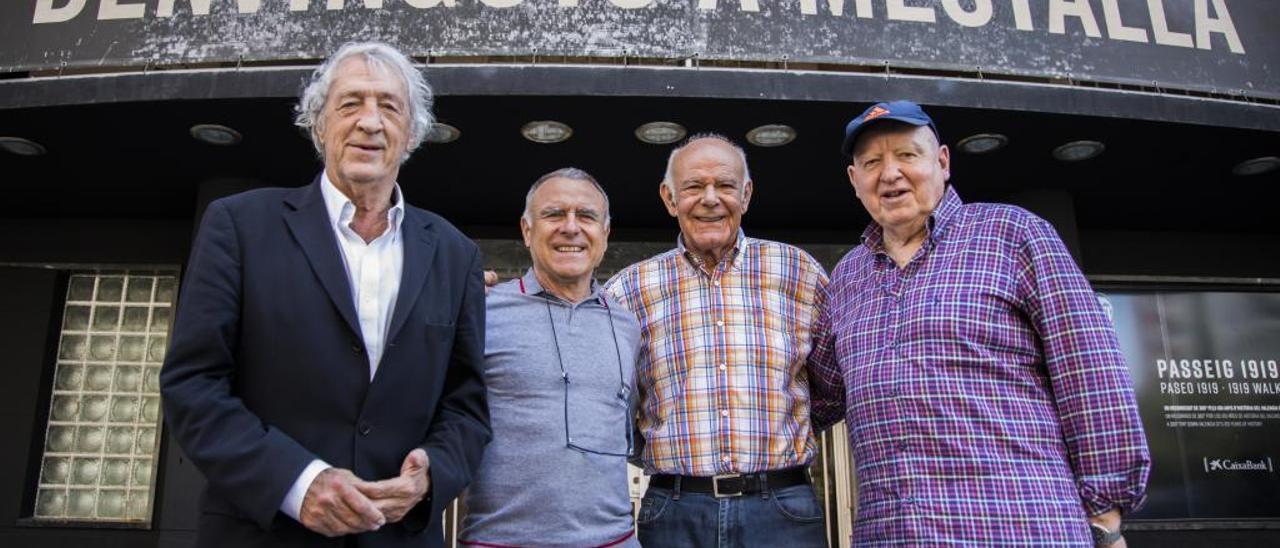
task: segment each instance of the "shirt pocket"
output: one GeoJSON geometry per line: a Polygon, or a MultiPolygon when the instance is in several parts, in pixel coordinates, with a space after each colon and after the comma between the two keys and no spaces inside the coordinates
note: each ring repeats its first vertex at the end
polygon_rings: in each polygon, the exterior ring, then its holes
{"type": "Polygon", "coordinates": [[[973,357],[992,351],[1002,351],[1020,346],[1031,326],[1015,302],[1011,291],[990,280],[964,281],[926,285],[909,296],[905,335],[909,341],[924,346],[929,354],[959,355],[973,357]]]}

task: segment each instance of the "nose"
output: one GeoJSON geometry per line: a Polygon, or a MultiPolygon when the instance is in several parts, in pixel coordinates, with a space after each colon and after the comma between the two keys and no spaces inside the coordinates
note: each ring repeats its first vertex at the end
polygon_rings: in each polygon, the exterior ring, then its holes
{"type": "Polygon", "coordinates": [[[704,186],[700,199],[703,206],[710,207],[715,207],[719,202],[719,197],[716,191],[715,183],[710,183],[704,186]]]}
{"type": "Polygon", "coordinates": [[[578,223],[576,212],[571,212],[566,215],[564,223],[561,224],[560,231],[567,234],[577,234],[580,230],[580,226],[578,223]]]}
{"type": "Polygon", "coordinates": [[[889,183],[895,182],[902,175],[899,163],[895,159],[885,159],[879,173],[879,178],[880,182],[889,183]]]}
{"type": "Polygon", "coordinates": [[[357,127],[362,131],[373,134],[380,133],[383,129],[382,111],[378,108],[375,100],[371,100],[366,102],[362,105],[357,122],[357,127]]]}

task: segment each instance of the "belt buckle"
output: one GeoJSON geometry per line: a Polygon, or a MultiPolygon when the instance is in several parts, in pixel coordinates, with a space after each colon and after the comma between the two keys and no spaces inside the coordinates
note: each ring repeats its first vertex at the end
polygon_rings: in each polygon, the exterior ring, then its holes
{"type": "Polygon", "coordinates": [[[745,487],[744,483],[740,482],[736,492],[728,492],[722,493],[720,489],[720,480],[725,479],[741,479],[743,475],[735,473],[736,474],[724,474],[716,475],[712,477],[713,494],[715,498],[737,497],[742,495],[745,487]]]}

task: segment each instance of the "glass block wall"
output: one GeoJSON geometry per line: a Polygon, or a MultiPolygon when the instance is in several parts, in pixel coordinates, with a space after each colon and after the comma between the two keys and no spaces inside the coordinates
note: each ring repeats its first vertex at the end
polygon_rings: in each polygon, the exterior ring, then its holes
{"type": "Polygon", "coordinates": [[[73,273],[68,288],[58,349],[46,437],[33,517],[39,520],[149,524],[151,517],[160,423],[159,374],[167,344],[172,306],[177,286],[177,272],[145,271],[73,273]]]}

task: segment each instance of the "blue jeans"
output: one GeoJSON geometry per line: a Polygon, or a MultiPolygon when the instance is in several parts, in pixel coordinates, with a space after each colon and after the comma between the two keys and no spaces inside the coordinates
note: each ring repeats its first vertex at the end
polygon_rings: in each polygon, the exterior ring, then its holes
{"type": "Polygon", "coordinates": [[[779,547],[826,547],[826,532],[822,508],[811,485],[804,484],[736,497],[716,498],[711,494],[684,492],[676,493],[669,489],[650,486],[643,497],[637,522],[639,543],[647,548],[685,547],[696,548],[779,547]]]}

